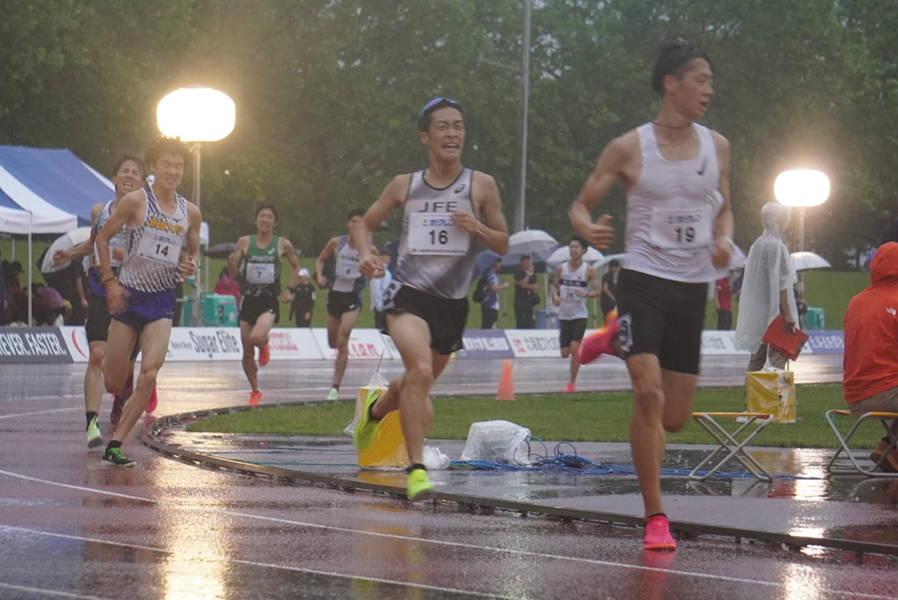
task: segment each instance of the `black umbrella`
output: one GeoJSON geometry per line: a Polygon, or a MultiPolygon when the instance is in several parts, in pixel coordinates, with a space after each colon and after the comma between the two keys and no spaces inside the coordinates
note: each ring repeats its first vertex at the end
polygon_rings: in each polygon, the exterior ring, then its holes
{"type": "Polygon", "coordinates": [[[228,243],[222,243],[209,246],[204,253],[206,257],[220,259],[227,259],[236,249],[236,243],[230,242],[228,243]]]}

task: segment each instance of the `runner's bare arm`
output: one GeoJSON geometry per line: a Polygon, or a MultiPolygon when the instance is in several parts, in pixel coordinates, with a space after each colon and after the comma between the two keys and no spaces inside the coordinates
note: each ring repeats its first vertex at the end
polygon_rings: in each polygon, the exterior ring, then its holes
{"type": "Polygon", "coordinates": [[[284,238],[279,238],[281,247],[280,251],[280,255],[287,258],[291,265],[291,276],[287,288],[282,295],[281,302],[286,303],[291,302],[293,295],[292,289],[299,283],[299,277],[298,273],[300,265],[295,253],[292,243],[288,240],[284,238]]]}
{"type": "Polygon", "coordinates": [[[555,270],[553,277],[553,281],[550,288],[550,291],[553,304],[556,306],[560,305],[559,285],[561,273],[561,266],[559,265],[555,270]]]}
{"type": "Polygon", "coordinates": [[[734,221],[730,205],[729,169],[730,165],[730,144],[724,136],[712,131],[712,135],[717,150],[719,169],[719,179],[718,190],[723,198],[723,202],[714,224],[715,243],[711,250],[713,264],[717,267],[725,267],[729,262],[731,247],[731,240],[734,228],[734,221]]]}
{"type": "Polygon", "coordinates": [[[604,198],[618,179],[628,185],[631,176],[626,169],[632,163],[634,154],[638,149],[638,138],[633,131],[614,140],[605,147],[596,162],[596,166],[567,212],[572,225],[587,241],[592,246],[605,251],[614,239],[614,229],[610,225],[612,217],[608,215],[602,215],[594,223],[591,213],[604,198]]]}
{"type": "Polygon", "coordinates": [[[98,256],[101,279],[110,281],[114,276],[110,263],[110,255],[109,242],[124,225],[132,226],[136,225],[138,217],[143,218],[146,204],[143,190],[130,193],[121,198],[118,202],[117,208],[107,221],[103,229],[99,231],[95,240],[98,256]]]}
{"type": "Polygon", "coordinates": [[[326,287],[327,281],[323,274],[323,264],[330,256],[334,255],[339,244],[339,237],[333,237],[328,242],[316,259],[315,266],[315,271],[318,285],[322,288],[326,287]]]}
{"type": "Polygon", "coordinates": [[[89,238],[83,242],[67,250],[57,250],[53,255],[53,264],[57,265],[79,258],[90,255],[93,251],[97,233],[97,223],[100,212],[105,203],[97,203],[92,206],[91,211],[91,233],[89,238]]]}
{"type": "Polygon", "coordinates": [[[178,270],[181,275],[184,279],[188,278],[196,272],[199,248],[199,235],[202,218],[200,210],[195,204],[188,202],[187,209],[188,229],[185,238],[185,242],[187,257],[185,262],[179,263],[178,270]]]}
{"type": "Polygon", "coordinates": [[[395,177],[384,189],[378,198],[368,209],[363,217],[362,221],[352,234],[353,245],[360,250],[360,259],[359,270],[366,278],[370,279],[383,274],[383,264],[376,252],[372,251],[371,244],[372,234],[395,208],[405,201],[411,178],[411,174],[403,174],[395,177]]]}
{"type": "Polygon", "coordinates": [[[243,236],[238,239],[235,250],[228,256],[228,262],[229,274],[232,278],[236,276],[239,269],[240,265],[243,260],[248,249],[249,236],[243,236]]]}
{"type": "Polygon", "coordinates": [[[498,188],[493,177],[478,171],[474,171],[472,179],[473,194],[472,198],[480,218],[465,212],[456,212],[452,214],[453,220],[458,229],[471,233],[483,241],[487,248],[501,255],[507,254],[509,241],[508,227],[502,209],[498,188]]]}

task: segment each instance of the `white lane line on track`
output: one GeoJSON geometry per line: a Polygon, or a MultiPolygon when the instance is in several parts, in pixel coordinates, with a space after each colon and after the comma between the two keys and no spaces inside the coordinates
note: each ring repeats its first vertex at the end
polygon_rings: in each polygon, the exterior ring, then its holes
{"type": "Polygon", "coordinates": [[[111,600],[113,599],[104,598],[91,595],[86,595],[76,594],[44,588],[38,588],[27,586],[21,586],[0,582],[0,589],[6,589],[35,595],[59,597],[60,598],[68,598],[78,600],[111,600]]]}
{"type": "Polygon", "coordinates": [[[50,414],[65,412],[80,411],[84,411],[83,407],[74,407],[72,408],[56,409],[22,413],[18,413],[0,416],[0,419],[6,419],[23,417],[30,416],[50,414]]]}
{"type": "MultiPolygon", "coordinates": [[[[260,515],[225,509],[216,509],[205,506],[159,500],[52,481],[19,474],[0,469],[0,474],[15,478],[48,485],[114,497],[185,509],[190,508],[226,516],[239,517],[299,527],[392,539],[456,548],[510,555],[525,558],[534,558],[563,561],[635,571],[658,572],[710,580],[763,586],[787,589],[786,585],[776,582],[672,569],[660,568],[602,560],[518,550],[402,535],[368,531],[260,515]]],[[[886,596],[825,588],[821,588],[821,592],[843,595],[847,595],[853,598],[868,598],[872,600],[894,600],[893,596],[886,596]]],[[[7,525],[0,524],[0,528],[18,529],[7,525]]],[[[279,568],[290,568],[276,565],[264,565],[279,568]]]]}
{"type": "MultiPolygon", "coordinates": [[[[194,560],[268,568],[350,580],[363,580],[373,582],[435,591],[448,592],[460,595],[494,598],[505,600],[528,600],[515,596],[501,596],[489,593],[462,590],[418,583],[319,570],[300,567],[246,560],[180,552],[173,552],[163,548],[115,542],[94,538],[55,533],[0,524],[0,531],[6,530],[33,535],[108,545],[125,548],[150,551],[163,554],[183,560],[194,560]]],[[[92,596],[83,596],[69,595],[73,598],[95,598],[92,596]]],[[[0,583],[0,588],[5,584],[0,583]]]]}

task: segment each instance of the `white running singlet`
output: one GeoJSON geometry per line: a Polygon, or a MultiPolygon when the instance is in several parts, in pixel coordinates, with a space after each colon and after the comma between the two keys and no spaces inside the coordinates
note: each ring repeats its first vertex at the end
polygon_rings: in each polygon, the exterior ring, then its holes
{"type": "Polygon", "coordinates": [[[187,201],[176,192],[177,207],[172,215],[165,214],[159,206],[150,185],[144,187],[146,198],[146,215],[142,225],[127,230],[129,238],[124,261],[120,270],[119,277],[120,282],[127,287],[144,292],[161,292],[171,290],[176,287],[177,268],[180,261],[181,249],[189,227],[187,212],[187,201]]]}
{"type": "Polygon", "coordinates": [[[588,318],[585,295],[581,297],[577,294],[578,290],[584,294],[588,291],[587,263],[583,262],[578,269],[571,271],[567,260],[561,266],[558,291],[561,301],[558,307],[558,320],[567,320],[588,318]]]}
{"type": "Polygon", "coordinates": [[[627,219],[624,264],[626,269],[640,272],[670,280],[691,283],[711,282],[725,275],[726,269],[718,270],[713,266],[710,250],[715,241],[713,229],[715,221],[723,203],[723,199],[719,192],[719,170],[716,147],[709,129],[697,124],[692,124],[699,138],[699,151],[696,157],[680,161],[669,161],[661,155],[652,123],[646,123],[637,129],[641,153],[641,170],[636,182],[627,194],[627,219]]]}

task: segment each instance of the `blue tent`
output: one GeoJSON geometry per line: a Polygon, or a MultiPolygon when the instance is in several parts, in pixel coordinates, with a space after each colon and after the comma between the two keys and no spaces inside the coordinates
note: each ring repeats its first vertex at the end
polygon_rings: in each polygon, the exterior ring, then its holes
{"type": "Polygon", "coordinates": [[[64,233],[76,228],[90,225],[90,211],[93,204],[114,198],[114,186],[108,179],[83,162],[67,149],[45,149],[10,146],[0,146],[0,232],[20,235],[64,233]]]}

